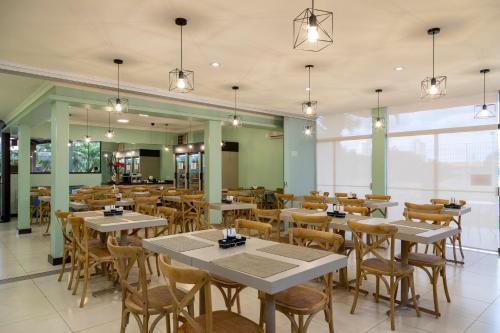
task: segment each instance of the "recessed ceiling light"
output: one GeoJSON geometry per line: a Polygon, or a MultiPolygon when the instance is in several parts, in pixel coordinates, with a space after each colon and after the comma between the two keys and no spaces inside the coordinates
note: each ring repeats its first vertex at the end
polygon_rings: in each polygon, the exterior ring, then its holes
{"type": "Polygon", "coordinates": [[[394,67],[394,70],[399,71],[405,70],[404,69],[404,67],[402,66],[398,66],[394,67]]]}
{"type": "Polygon", "coordinates": [[[145,114],[139,114],[139,116],[144,117],[149,117],[149,115],[145,114]]]}
{"type": "Polygon", "coordinates": [[[213,62],[212,61],[211,66],[215,68],[220,67],[220,63],[218,62],[213,62]]]}
{"type": "Polygon", "coordinates": [[[122,123],[129,123],[129,119],[117,119],[117,122],[122,123]]]}

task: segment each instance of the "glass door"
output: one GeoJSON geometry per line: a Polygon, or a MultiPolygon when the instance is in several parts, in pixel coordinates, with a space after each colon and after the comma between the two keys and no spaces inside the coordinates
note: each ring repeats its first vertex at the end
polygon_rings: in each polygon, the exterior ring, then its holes
{"type": "Polygon", "coordinates": [[[132,160],[132,172],[135,173],[140,173],[140,157],[133,157],[132,160]]]}
{"type": "Polygon", "coordinates": [[[175,157],[175,173],[176,187],[179,188],[186,188],[186,174],[187,176],[186,154],[176,154],[175,157]]]}
{"type": "Polygon", "coordinates": [[[200,190],[200,154],[198,153],[192,153],[188,155],[189,157],[189,184],[188,188],[191,189],[196,190],[200,190]]]}

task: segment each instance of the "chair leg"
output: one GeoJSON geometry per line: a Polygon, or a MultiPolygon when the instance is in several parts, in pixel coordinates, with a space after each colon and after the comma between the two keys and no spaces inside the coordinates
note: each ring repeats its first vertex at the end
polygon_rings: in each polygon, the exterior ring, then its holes
{"type": "Polygon", "coordinates": [[[75,295],[79,285],[81,273],[81,267],[82,269],[81,261],[79,260],[77,260],[77,273],[75,277],[76,279],[75,285],[73,290],[72,295],[75,295]]]}
{"type": "Polygon", "coordinates": [[[142,332],[140,333],[148,333],[149,323],[149,315],[147,314],[145,315],[144,315],[142,328],[142,332]]]}
{"type": "Polygon", "coordinates": [[[170,313],[166,313],[165,315],[166,327],[166,331],[167,333],[171,333],[171,328],[170,317],[170,313]]]}
{"type": "Polygon", "coordinates": [[[420,310],[418,304],[415,287],[413,274],[412,273],[409,277],[409,282],[412,294],[412,298],[414,307],[416,311],[417,317],[420,317],[421,315],[420,310]]]}
{"type": "Polygon", "coordinates": [[[391,276],[390,279],[390,305],[390,318],[391,330],[395,330],[395,321],[394,317],[395,307],[395,301],[396,295],[395,286],[394,277],[391,276]]]}
{"type": "Polygon", "coordinates": [[[84,266],[84,275],[83,288],[80,303],[80,307],[82,307],[84,306],[87,293],[88,285],[88,281],[90,277],[89,271],[89,267],[88,263],[85,263],[84,266]]]}
{"type": "Polygon", "coordinates": [[[241,314],[240,296],[238,292],[237,298],[236,296],[237,310],[238,314],[241,314]]]}
{"type": "Polygon", "coordinates": [[[261,299],[260,303],[260,307],[259,322],[259,327],[262,329],[264,326],[264,322],[265,308],[265,304],[261,299]]]}
{"type": "Polygon", "coordinates": [[[457,239],[459,247],[460,252],[462,259],[463,262],[464,258],[464,253],[462,248],[461,235],[461,230],[457,236],[457,239]]]}
{"type": "Polygon", "coordinates": [[[438,317],[440,316],[438,299],[437,284],[439,276],[439,272],[438,269],[434,268],[432,270],[432,280],[433,296],[434,306],[435,316],[438,317]]]}
{"type": "Polygon", "coordinates": [[[122,312],[121,324],[120,333],[125,333],[126,327],[127,326],[130,313],[126,310],[124,309],[122,312]]]}
{"type": "Polygon", "coordinates": [[[380,284],[380,280],[379,276],[376,276],[376,287],[375,300],[377,304],[379,301],[379,296],[380,284]]]}
{"type": "Polygon", "coordinates": [[[447,282],[446,270],[446,266],[444,265],[441,270],[440,273],[442,277],[444,290],[445,291],[445,295],[448,303],[452,302],[451,301],[451,300],[448,289],[447,282]]]}
{"type": "Polygon", "coordinates": [[[457,261],[456,246],[456,236],[453,236],[452,239],[453,255],[455,263],[457,261]]]}
{"type": "Polygon", "coordinates": [[[68,253],[68,250],[64,250],[63,254],[63,258],[62,262],[61,269],[58,279],[58,283],[59,282],[61,281],[65,270],[65,266],[68,253]]]}
{"type": "Polygon", "coordinates": [[[71,267],[70,273],[70,277],[69,277],[67,289],[70,290],[71,290],[72,285],[74,277],[75,267],[75,261],[76,251],[72,250],[70,264],[70,269],[71,267]]]}
{"type": "Polygon", "coordinates": [[[357,269],[356,274],[356,280],[355,293],[353,303],[351,309],[351,314],[354,314],[359,294],[359,292],[361,281],[361,272],[359,272],[359,269],[357,269]]]}

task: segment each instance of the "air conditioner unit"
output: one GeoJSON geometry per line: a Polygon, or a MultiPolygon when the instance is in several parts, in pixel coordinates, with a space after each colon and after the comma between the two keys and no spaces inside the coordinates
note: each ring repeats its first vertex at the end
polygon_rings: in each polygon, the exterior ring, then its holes
{"type": "Polygon", "coordinates": [[[266,135],[268,139],[279,139],[283,138],[283,132],[279,131],[275,131],[267,133],[267,135],[266,135]]]}

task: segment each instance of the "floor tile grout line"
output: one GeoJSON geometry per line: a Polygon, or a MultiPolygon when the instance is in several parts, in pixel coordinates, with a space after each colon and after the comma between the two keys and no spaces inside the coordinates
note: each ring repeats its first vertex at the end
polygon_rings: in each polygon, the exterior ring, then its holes
{"type": "Polygon", "coordinates": [[[485,324],[489,324],[481,321],[479,319],[489,308],[493,306],[494,303],[498,300],[500,300],[500,295],[499,295],[490,303],[489,304],[482,312],[478,314],[474,321],[467,327],[466,328],[463,332],[465,332],[475,324],[473,323],[480,322],[485,324]]]}

